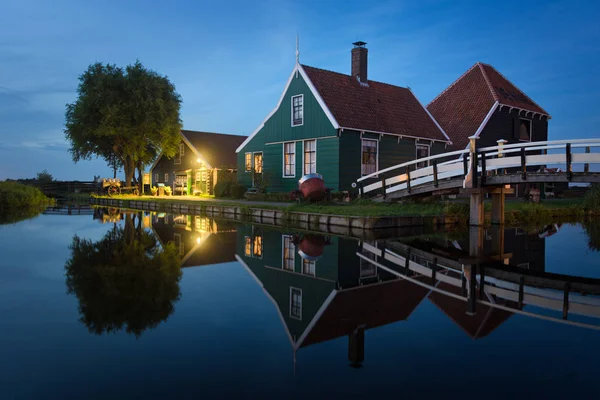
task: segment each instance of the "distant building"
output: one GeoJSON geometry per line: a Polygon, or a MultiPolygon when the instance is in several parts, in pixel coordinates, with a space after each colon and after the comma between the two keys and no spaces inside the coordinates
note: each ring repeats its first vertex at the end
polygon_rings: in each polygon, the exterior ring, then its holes
{"type": "MultiPolygon", "coordinates": [[[[182,130],[179,151],[175,157],[169,158],[161,154],[150,169],[153,187],[160,183],[171,187],[173,194],[183,194],[187,195],[200,194],[214,194],[214,187],[220,178],[236,173],[236,159],[235,150],[247,137],[243,136],[204,132],[182,130]]],[[[235,176],[227,178],[235,180],[235,176]]]]}
{"type": "Polygon", "coordinates": [[[305,174],[316,173],[323,175],[326,185],[335,190],[348,190],[358,178],[400,163],[444,152],[451,141],[410,89],[367,79],[367,49],[364,42],[356,42],[351,52],[351,75],[325,70],[296,63],[276,107],[237,150],[238,182],[247,187],[254,186],[258,174],[269,174],[269,191],[286,192],[296,188],[298,180],[305,174]]]}

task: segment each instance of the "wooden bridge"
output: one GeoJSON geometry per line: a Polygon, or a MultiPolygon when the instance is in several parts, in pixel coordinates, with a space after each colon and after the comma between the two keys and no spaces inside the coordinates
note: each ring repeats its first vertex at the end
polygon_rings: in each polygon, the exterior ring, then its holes
{"type": "Polygon", "coordinates": [[[365,262],[425,288],[433,292],[459,300],[465,304],[465,313],[472,315],[478,313],[478,308],[487,309],[497,309],[534,318],[570,325],[599,330],[600,326],[600,279],[565,275],[546,272],[537,272],[509,266],[508,261],[513,254],[504,252],[503,227],[496,226],[491,229],[496,247],[492,254],[482,255],[483,227],[470,227],[469,249],[464,249],[462,258],[451,257],[445,252],[429,252],[398,241],[389,241],[384,244],[370,244],[362,241],[356,255],[365,262]],[[590,323],[570,319],[574,315],[597,319],[599,323],[590,323]]]}
{"type": "Polygon", "coordinates": [[[591,183],[600,182],[600,172],[590,172],[590,164],[600,164],[600,139],[580,139],[538,142],[529,142],[506,145],[506,141],[500,139],[497,146],[476,148],[477,137],[471,137],[469,148],[419,159],[390,167],[360,178],[356,183],[361,197],[369,196],[382,201],[387,201],[414,196],[448,194],[461,192],[471,195],[470,221],[471,225],[482,225],[484,220],[483,213],[483,201],[486,194],[492,194],[492,222],[502,224],[504,220],[504,197],[513,192],[508,185],[522,183],[545,183],[568,182],[591,183]],[[549,172],[545,167],[551,165],[560,167],[557,171],[549,172]]]}

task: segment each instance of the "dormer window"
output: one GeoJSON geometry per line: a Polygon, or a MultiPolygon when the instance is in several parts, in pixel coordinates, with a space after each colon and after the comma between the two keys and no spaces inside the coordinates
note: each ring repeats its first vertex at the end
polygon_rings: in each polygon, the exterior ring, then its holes
{"type": "Polygon", "coordinates": [[[519,140],[522,141],[531,141],[531,123],[532,121],[528,119],[520,119],[519,124],[519,140]]]}
{"type": "Polygon", "coordinates": [[[291,109],[292,115],[292,126],[299,126],[303,125],[303,95],[295,95],[297,96],[292,96],[291,101],[292,111],[291,109]]]}

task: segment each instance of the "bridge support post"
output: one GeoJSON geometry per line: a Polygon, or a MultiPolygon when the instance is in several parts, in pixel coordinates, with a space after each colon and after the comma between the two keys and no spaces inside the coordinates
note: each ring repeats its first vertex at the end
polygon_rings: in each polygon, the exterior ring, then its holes
{"type": "Polygon", "coordinates": [[[514,193],[514,189],[504,186],[502,187],[496,188],[491,191],[492,197],[492,211],[491,220],[492,224],[504,225],[505,220],[505,200],[506,194],[510,194],[514,193]]]}
{"type": "Polygon", "coordinates": [[[473,190],[470,195],[470,222],[469,222],[471,226],[480,226],[484,225],[484,194],[482,190],[473,190]]]}

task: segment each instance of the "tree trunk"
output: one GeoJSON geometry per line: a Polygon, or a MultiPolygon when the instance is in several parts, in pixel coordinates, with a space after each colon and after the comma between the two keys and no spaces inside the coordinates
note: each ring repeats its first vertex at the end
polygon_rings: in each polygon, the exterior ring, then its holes
{"type": "Polygon", "coordinates": [[[135,166],[133,161],[131,157],[125,157],[124,161],[125,183],[124,187],[125,186],[129,187],[132,186],[132,182],[135,170],[135,166]]]}
{"type": "Polygon", "coordinates": [[[139,162],[137,164],[138,173],[139,191],[140,196],[141,195],[143,195],[144,186],[143,179],[143,171],[142,164],[143,163],[139,162]]]}

